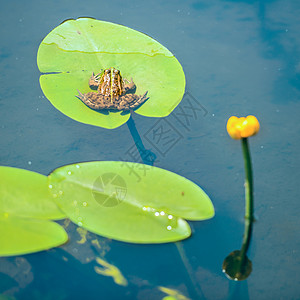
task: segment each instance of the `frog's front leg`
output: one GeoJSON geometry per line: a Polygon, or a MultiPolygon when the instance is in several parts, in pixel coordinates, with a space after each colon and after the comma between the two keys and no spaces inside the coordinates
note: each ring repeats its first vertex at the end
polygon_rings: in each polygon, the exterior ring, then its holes
{"type": "Polygon", "coordinates": [[[90,88],[95,89],[97,89],[100,83],[100,74],[102,73],[100,73],[96,75],[93,73],[89,80],[89,84],[90,88]]]}
{"type": "Polygon", "coordinates": [[[130,92],[134,92],[136,88],[135,82],[134,84],[132,77],[130,82],[129,80],[128,80],[124,78],[123,80],[124,84],[124,87],[125,93],[130,92]]]}

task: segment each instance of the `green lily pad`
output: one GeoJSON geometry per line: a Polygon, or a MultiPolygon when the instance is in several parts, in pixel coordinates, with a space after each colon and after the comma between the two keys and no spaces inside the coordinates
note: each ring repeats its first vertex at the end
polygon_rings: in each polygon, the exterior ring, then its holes
{"type": "Polygon", "coordinates": [[[12,214],[19,216],[46,219],[61,219],[65,217],[64,213],[59,209],[53,200],[48,188],[47,176],[42,175],[37,173],[22,169],[0,166],[0,212],[12,214]]]}
{"type": "Polygon", "coordinates": [[[93,232],[106,237],[128,242],[139,243],[160,243],[177,241],[189,237],[191,233],[190,227],[184,219],[191,220],[205,220],[214,216],[214,209],[210,199],[201,188],[187,179],[176,174],[159,168],[135,163],[123,162],[106,162],[89,162],[64,166],[53,171],[49,176],[49,187],[57,204],[73,222],[93,232]]]}
{"type": "Polygon", "coordinates": [[[164,117],[170,114],[180,102],[183,96],[185,88],[185,77],[181,65],[170,51],[150,37],[142,33],[121,25],[88,18],[80,18],[76,20],[67,20],[50,32],[41,43],[38,50],[37,59],[39,70],[45,74],[40,77],[41,87],[45,95],[56,108],[69,117],[80,122],[107,128],[115,128],[125,123],[129,118],[129,114],[121,114],[121,112],[98,112],[90,109],[77,98],[77,89],[84,93],[91,91],[88,85],[89,78],[93,72],[98,73],[103,69],[114,67],[120,70],[123,77],[128,79],[132,77],[137,87],[136,93],[140,95],[148,91],[149,100],[134,112],[142,115],[152,117],[164,117]]]}
{"type": "Polygon", "coordinates": [[[46,220],[42,220],[18,217],[7,213],[0,213],[0,241],[1,245],[0,250],[0,256],[8,256],[21,255],[46,250],[63,244],[69,239],[65,231],[61,226],[54,222],[46,220]]]}

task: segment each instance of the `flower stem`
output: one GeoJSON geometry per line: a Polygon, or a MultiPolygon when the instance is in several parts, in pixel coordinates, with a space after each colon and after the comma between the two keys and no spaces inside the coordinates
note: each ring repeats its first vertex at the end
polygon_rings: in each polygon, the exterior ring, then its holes
{"type": "Polygon", "coordinates": [[[250,153],[247,138],[242,138],[241,143],[242,141],[242,148],[244,160],[245,172],[245,226],[241,251],[241,257],[242,259],[241,266],[243,266],[245,256],[249,247],[250,242],[252,233],[253,221],[254,220],[253,213],[254,209],[253,194],[253,182],[252,167],[250,153]]]}

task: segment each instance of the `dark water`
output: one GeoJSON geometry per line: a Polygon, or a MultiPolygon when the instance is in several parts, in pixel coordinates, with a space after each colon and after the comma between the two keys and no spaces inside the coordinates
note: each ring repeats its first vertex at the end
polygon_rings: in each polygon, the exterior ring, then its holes
{"type": "Polygon", "coordinates": [[[134,115],[135,122],[146,149],[152,149],[157,156],[156,166],[175,172],[199,184],[210,196],[215,206],[216,216],[209,221],[192,223],[194,235],[181,243],[188,261],[191,278],[175,244],[155,245],[132,245],[98,237],[100,248],[91,243],[97,237],[89,233],[86,244],[77,243],[81,238],[73,225],[68,226],[71,242],[66,246],[37,254],[0,259],[0,293],[20,299],[161,299],[167,295],[159,290],[159,286],[175,289],[187,297],[193,299],[300,299],[299,178],[300,46],[300,3],[296,1],[130,1],[30,1],[2,1],[0,13],[0,127],[1,133],[0,164],[32,170],[46,175],[58,166],[80,161],[101,160],[139,160],[130,156],[127,150],[134,146],[134,142],[126,124],[112,131],[79,123],[67,117],[54,108],[44,97],[39,85],[39,72],[36,65],[36,53],[42,38],[65,19],[86,16],[121,24],[143,32],[153,37],[173,52],[182,65],[186,75],[188,96],[196,99],[203,109],[190,119],[190,125],[185,127],[171,115],[167,120],[180,132],[181,137],[171,149],[159,152],[144,136],[159,119],[134,115]],[[256,221],[249,256],[253,264],[253,271],[248,280],[243,282],[228,281],[221,269],[223,259],[232,251],[240,248],[243,230],[244,198],[244,173],[240,143],[229,138],[225,130],[226,121],[230,115],[242,116],[253,114],[261,121],[261,132],[250,140],[254,171],[256,221]],[[101,257],[119,269],[128,282],[127,286],[116,284],[111,277],[95,273],[96,257],[101,257]]]}

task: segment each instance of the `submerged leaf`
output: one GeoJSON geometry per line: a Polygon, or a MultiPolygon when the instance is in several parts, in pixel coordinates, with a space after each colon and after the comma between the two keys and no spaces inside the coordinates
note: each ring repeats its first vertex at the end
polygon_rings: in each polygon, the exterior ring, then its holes
{"type": "Polygon", "coordinates": [[[67,232],[58,224],[52,221],[18,217],[5,213],[0,213],[0,241],[1,245],[0,250],[0,256],[6,256],[21,255],[46,250],[60,245],[64,243],[68,240],[67,232]]]}
{"type": "Polygon", "coordinates": [[[102,266],[102,268],[101,268],[97,266],[94,267],[95,272],[101,275],[106,276],[111,276],[116,284],[123,286],[127,286],[128,284],[127,280],[126,279],[122,274],[120,270],[115,266],[107,262],[99,257],[97,257],[96,260],[98,264],[102,266]]]}
{"type": "Polygon", "coordinates": [[[182,99],[185,88],[185,77],[181,65],[170,51],[150,37],[142,33],[121,25],[87,18],[81,18],[64,22],[49,33],[42,42],[38,50],[37,61],[40,71],[44,73],[52,73],[41,75],[40,80],[41,87],[45,95],[56,108],[71,118],[81,122],[107,128],[115,128],[125,123],[129,118],[129,114],[122,114],[118,112],[98,112],[90,109],[75,97],[77,89],[84,93],[91,91],[88,85],[89,78],[93,72],[98,73],[103,69],[114,67],[120,70],[123,78],[133,79],[137,87],[136,94],[141,95],[148,91],[149,100],[136,110],[136,113],[146,116],[155,117],[163,117],[169,115],[182,99]]]}
{"type": "Polygon", "coordinates": [[[163,300],[190,300],[190,298],[188,298],[181,294],[178,290],[165,287],[161,286],[159,286],[158,289],[168,295],[163,298],[163,300]]]}
{"type": "Polygon", "coordinates": [[[47,219],[61,219],[65,217],[64,213],[58,208],[50,194],[48,187],[47,176],[42,175],[34,172],[22,169],[0,166],[0,213],[3,212],[20,216],[47,219]]]}
{"type": "Polygon", "coordinates": [[[85,163],[64,166],[53,171],[49,176],[49,183],[55,200],[59,206],[73,222],[91,231],[106,237],[128,242],[143,243],[159,243],[177,241],[189,237],[191,233],[189,225],[183,218],[190,220],[203,220],[213,217],[214,209],[210,199],[200,187],[183,177],[171,172],[158,168],[135,163],[123,162],[89,162],[85,163]]]}

